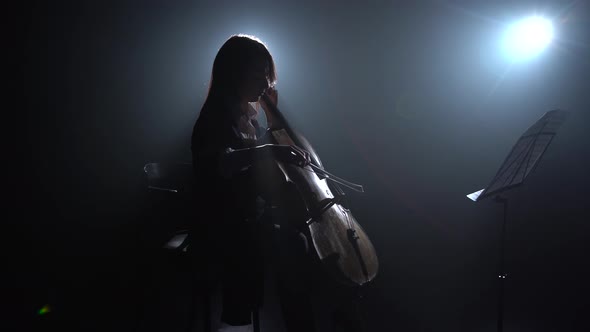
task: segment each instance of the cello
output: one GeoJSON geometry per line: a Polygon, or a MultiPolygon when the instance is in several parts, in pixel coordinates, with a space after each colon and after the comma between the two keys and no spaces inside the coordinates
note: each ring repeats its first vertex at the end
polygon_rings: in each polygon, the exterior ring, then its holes
{"type": "Polygon", "coordinates": [[[345,195],[340,185],[344,186],[357,191],[363,192],[363,187],[335,176],[325,170],[317,154],[307,139],[301,134],[292,129],[283,115],[276,106],[270,100],[267,95],[263,93],[263,98],[277,124],[269,129],[268,143],[284,145],[293,145],[310,153],[311,161],[309,165],[301,166],[275,161],[284,176],[288,190],[290,223],[310,237],[317,256],[328,273],[338,281],[350,286],[362,286],[375,278],[378,270],[378,259],[372,243],[363,229],[353,216],[350,210],[344,206],[345,195]]]}

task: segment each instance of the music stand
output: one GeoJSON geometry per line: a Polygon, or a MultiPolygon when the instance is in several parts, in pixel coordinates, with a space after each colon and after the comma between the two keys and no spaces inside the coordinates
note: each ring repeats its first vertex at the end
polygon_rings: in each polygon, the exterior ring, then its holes
{"type": "Polygon", "coordinates": [[[565,120],[568,112],[558,109],[547,112],[528,129],[517,141],[492,180],[485,188],[467,195],[468,198],[475,202],[480,201],[485,198],[495,196],[495,201],[503,204],[503,221],[501,231],[500,256],[499,272],[498,277],[500,282],[499,289],[499,294],[497,328],[498,332],[503,332],[503,323],[504,281],[507,275],[504,270],[504,247],[505,229],[507,214],[507,199],[503,197],[499,196],[499,194],[523,184],[525,179],[535,168],[554,137],[557,130],[565,120]]]}

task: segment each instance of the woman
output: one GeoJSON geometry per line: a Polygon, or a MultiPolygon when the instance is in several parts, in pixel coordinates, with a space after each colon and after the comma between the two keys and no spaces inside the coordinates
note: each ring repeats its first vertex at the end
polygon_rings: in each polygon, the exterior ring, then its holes
{"type": "MultiPolygon", "coordinates": [[[[276,105],[278,94],[273,87],[277,79],[273,58],[264,44],[254,37],[245,35],[233,35],[223,44],[215,58],[207,97],[193,130],[192,145],[193,165],[203,214],[209,216],[199,225],[201,231],[205,229],[207,248],[215,255],[210,258],[220,272],[223,291],[222,323],[233,325],[246,325],[251,323],[250,313],[260,302],[262,275],[259,223],[265,188],[281,181],[279,172],[259,172],[258,165],[270,165],[273,160],[301,165],[310,164],[310,154],[298,147],[286,145],[262,144],[267,132],[257,123],[258,110],[249,104],[257,101],[265,112],[269,128],[278,125],[269,110],[269,106],[260,98],[265,93],[268,100],[276,105]]],[[[307,306],[301,310],[309,310],[308,301],[297,299],[293,301],[283,298],[284,314],[288,329],[292,331],[300,330],[313,331],[310,320],[292,318],[295,314],[294,307],[307,306]],[[307,322],[305,326],[295,326],[288,322],[294,320],[307,322]]]]}

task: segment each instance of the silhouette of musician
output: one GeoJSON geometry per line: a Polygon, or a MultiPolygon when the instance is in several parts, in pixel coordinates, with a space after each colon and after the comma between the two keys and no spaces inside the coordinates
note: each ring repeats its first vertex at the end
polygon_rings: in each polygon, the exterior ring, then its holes
{"type": "Polygon", "coordinates": [[[274,87],[277,78],[273,58],[265,45],[254,36],[232,35],[220,48],[214,60],[208,94],[193,129],[192,146],[193,165],[198,188],[198,204],[203,212],[197,226],[206,235],[198,239],[205,241],[211,267],[217,272],[222,286],[222,331],[247,331],[252,321],[250,313],[262,303],[264,262],[272,262],[272,268],[276,273],[276,283],[285,325],[289,332],[301,331],[312,332],[316,330],[312,313],[309,292],[310,275],[309,240],[301,233],[282,222],[281,205],[289,204],[288,200],[281,200],[281,185],[285,183],[285,177],[278,167],[276,161],[304,166],[311,162],[310,153],[295,146],[271,144],[265,142],[271,128],[282,125],[273,116],[271,109],[260,96],[265,95],[276,107],[278,94],[274,87]],[[259,110],[251,104],[261,105],[266,117],[268,128],[262,128],[257,121],[259,110]]]}

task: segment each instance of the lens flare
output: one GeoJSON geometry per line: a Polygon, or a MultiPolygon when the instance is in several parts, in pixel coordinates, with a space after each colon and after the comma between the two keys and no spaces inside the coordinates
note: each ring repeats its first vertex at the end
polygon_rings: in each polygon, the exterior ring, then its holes
{"type": "Polygon", "coordinates": [[[50,312],[51,312],[51,307],[48,305],[44,305],[40,310],[39,308],[38,315],[44,315],[50,312]]]}
{"type": "Polygon", "coordinates": [[[532,16],[515,23],[507,29],[503,46],[505,54],[510,60],[519,61],[529,59],[541,53],[551,42],[554,36],[554,31],[552,22],[544,17],[538,16],[532,16]]]}

